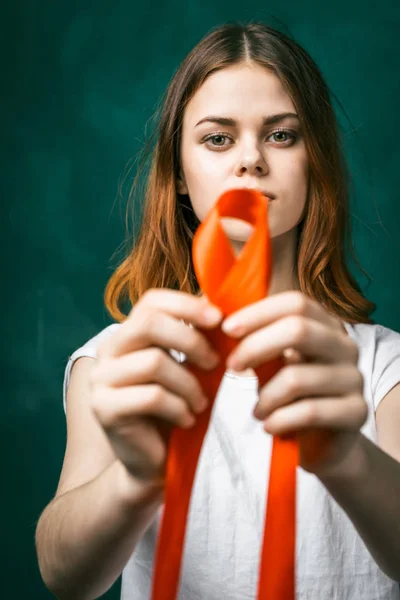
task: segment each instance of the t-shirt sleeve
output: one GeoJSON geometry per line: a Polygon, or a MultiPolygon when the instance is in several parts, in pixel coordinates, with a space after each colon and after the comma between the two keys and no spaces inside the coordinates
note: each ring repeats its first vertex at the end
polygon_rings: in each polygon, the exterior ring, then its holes
{"type": "Polygon", "coordinates": [[[87,344],[86,344],[81,348],[77,349],[68,359],[64,374],[63,389],[63,403],[64,413],[66,413],[66,406],[67,392],[69,384],[71,372],[73,366],[77,359],[81,357],[88,356],[94,358],[96,357],[96,348],[87,344]]]}
{"type": "MultiPolygon", "coordinates": [[[[67,392],[70,380],[71,372],[73,366],[77,359],[84,356],[93,358],[97,358],[97,349],[101,341],[106,337],[110,336],[121,324],[112,324],[103,330],[98,334],[85,343],[85,344],[73,352],[69,357],[65,368],[63,386],[63,403],[64,413],[66,413],[66,408],[67,392]]],[[[182,362],[184,355],[174,349],[170,349],[169,352],[174,359],[178,362],[182,362]]]]}
{"type": "Polygon", "coordinates": [[[78,358],[86,356],[87,357],[96,358],[97,354],[97,349],[103,339],[113,334],[121,325],[116,323],[111,325],[110,325],[98,333],[97,335],[90,339],[83,345],[74,351],[69,357],[65,368],[63,386],[63,401],[64,413],[66,413],[66,408],[67,392],[70,380],[72,367],[78,358]]]}
{"type": "Polygon", "coordinates": [[[400,333],[391,329],[381,326],[377,326],[375,356],[372,377],[372,396],[375,412],[381,401],[386,395],[396,384],[400,382],[400,333]]]}

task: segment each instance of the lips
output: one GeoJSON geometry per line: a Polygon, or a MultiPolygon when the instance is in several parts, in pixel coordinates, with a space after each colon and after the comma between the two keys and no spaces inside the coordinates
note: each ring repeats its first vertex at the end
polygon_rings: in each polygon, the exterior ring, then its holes
{"type": "Polygon", "coordinates": [[[260,190],[263,195],[268,198],[268,199],[273,200],[275,199],[275,195],[271,193],[260,190]]]}
{"type": "Polygon", "coordinates": [[[272,200],[271,201],[276,199],[276,196],[268,191],[252,187],[245,187],[242,189],[247,189],[251,190],[256,191],[262,194],[270,200],[272,200]]]}
{"type": "Polygon", "coordinates": [[[273,200],[277,197],[274,194],[269,192],[269,191],[257,188],[249,188],[259,192],[271,200],[273,200]]]}

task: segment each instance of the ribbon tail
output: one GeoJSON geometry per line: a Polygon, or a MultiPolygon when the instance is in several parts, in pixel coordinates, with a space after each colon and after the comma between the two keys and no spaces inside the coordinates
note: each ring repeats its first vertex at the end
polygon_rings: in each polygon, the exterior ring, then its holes
{"type": "Polygon", "coordinates": [[[257,600],[295,600],[295,564],[296,524],[296,468],[298,464],[298,443],[295,438],[283,439],[275,435],[273,439],[270,474],[266,512],[266,518],[260,568],[257,600]]]}
{"type": "Polygon", "coordinates": [[[207,410],[197,416],[197,421],[195,426],[189,429],[173,428],[169,444],[166,471],[166,477],[164,510],[157,544],[155,566],[151,599],[156,600],[173,600],[177,598],[186,529],[186,525],[190,502],[192,488],[198,460],[211,415],[214,396],[207,410]]]}

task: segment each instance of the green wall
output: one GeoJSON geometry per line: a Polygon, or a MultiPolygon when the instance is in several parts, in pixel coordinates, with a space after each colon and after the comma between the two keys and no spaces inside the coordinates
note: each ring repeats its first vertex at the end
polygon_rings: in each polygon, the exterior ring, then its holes
{"type": "MultiPolygon", "coordinates": [[[[62,401],[62,379],[67,357],[71,352],[111,322],[102,305],[103,288],[117,260],[110,259],[124,238],[124,202],[116,196],[126,165],[142,146],[145,126],[178,63],[209,28],[226,21],[260,19],[277,26],[280,22],[311,53],[352,121],[338,113],[345,132],[346,148],[354,178],[353,215],[356,248],[362,264],[373,278],[371,285],[361,273],[355,272],[361,286],[379,307],[372,317],[380,323],[400,331],[399,298],[399,166],[400,150],[396,111],[400,94],[398,38],[400,10],[398,3],[347,1],[326,5],[318,0],[249,2],[209,0],[139,3],[123,0],[89,2],[17,0],[3,12],[2,88],[3,118],[2,203],[6,210],[6,226],[2,237],[5,281],[2,294],[6,344],[3,351],[2,454],[5,474],[2,501],[5,520],[2,546],[4,571],[0,581],[0,597],[9,599],[44,599],[50,596],[41,582],[34,549],[34,530],[41,512],[55,492],[64,452],[66,432],[62,401]]],[[[118,599],[118,582],[106,597],[118,599]]]]}

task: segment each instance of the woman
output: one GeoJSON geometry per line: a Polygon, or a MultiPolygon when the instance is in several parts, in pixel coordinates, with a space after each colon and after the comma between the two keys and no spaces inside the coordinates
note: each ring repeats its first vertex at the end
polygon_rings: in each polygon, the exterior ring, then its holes
{"type": "MultiPolygon", "coordinates": [[[[105,593],[123,570],[122,599],[139,600],[150,597],[154,551],[163,501],[166,441],[159,424],[190,428],[207,403],[198,382],[185,367],[185,360],[210,370],[220,359],[198,329],[220,325],[240,342],[228,360],[198,467],[188,525],[180,591],[180,599],[255,599],[272,435],[295,431],[329,428],[333,435],[317,459],[311,459],[301,446],[298,491],[296,585],[297,599],[399,599],[400,541],[399,531],[400,453],[398,404],[400,400],[400,335],[368,318],[375,306],[365,298],[344,263],[348,210],[347,176],[328,90],[316,65],[300,45],[263,24],[227,25],[213,30],[185,57],[166,92],[146,193],[143,222],[136,244],[108,282],[104,302],[116,322],[71,355],[66,369],[64,395],[68,433],[64,463],[56,496],[41,516],[36,535],[40,568],[47,587],[62,597],[93,598],[105,593]],[[201,294],[191,263],[191,242],[195,231],[223,191],[234,188],[254,188],[267,196],[274,269],[268,296],[227,319],[201,294]],[[286,358],[286,366],[259,391],[253,368],[282,353],[286,358]],[[119,308],[126,299],[133,305],[127,316],[119,308]]],[[[226,218],[222,225],[237,254],[251,233],[247,223],[226,218]]]]}

